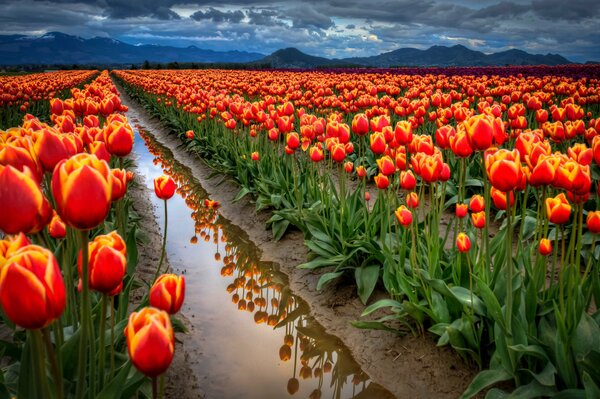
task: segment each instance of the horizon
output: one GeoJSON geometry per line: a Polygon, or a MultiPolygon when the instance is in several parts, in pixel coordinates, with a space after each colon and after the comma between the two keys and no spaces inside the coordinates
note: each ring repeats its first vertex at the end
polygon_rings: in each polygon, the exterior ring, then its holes
{"type": "Polygon", "coordinates": [[[159,45],[185,48],[191,46],[214,51],[244,51],[268,55],[279,49],[294,47],[307,54],[331,59],[372,56],[402,48],[415,48],[424,50],[436,45],[449,47],[460,45],[487,54],[516,49],[533,54],[559,54],[571,61],[581,63],[600,60],[600,31],[600,11],[591,0],[575,0],[567,3],[557,0],[506,1],[490,0],[481,1],[469,0],[427,0],[416,4],[406,0],[376,0],[367,4],[352,0],[341,3],[337,0],[293,2],[288,0],[223,1],[132,0],[127,2],[98,0],[86,2],[79,0],[7,0],[1,20],[0,35],[21,34],[40,37],[49,32],[59,32],[84,38],[101,37],[115,39],[131,45],[159,45]],[[38,10],[32,16],[31,9],[38,10]]]}

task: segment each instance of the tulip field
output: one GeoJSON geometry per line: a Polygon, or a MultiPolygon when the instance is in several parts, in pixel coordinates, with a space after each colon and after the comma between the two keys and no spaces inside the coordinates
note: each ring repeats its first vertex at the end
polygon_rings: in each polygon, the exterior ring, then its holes
{"type": "MultiPolygon", "coordinates": [[[[19,125],[0,131],[0,229],[3,235],[0,245],[0,297],[3,337],[1,345],[4,362],[0,387],[0,398],[101,398],[160,397],[165,379],[160,377],[170,365],[174,351],[174,328],[179,323],[171,316],[179,311],[185,294],[184,277],[160,273],[161,267],[157,265],[155,278],[142,282],[134,275],[138,259],[136,234],[138,218],[132,213],[128,189],[134,177],[130,160],[124,158],[131,152],[134,136],[118,93],[107,72],[92,72],[59,73],[8,78],[1,95],[3,120],[14,120],[14,114],[32,111],[27,104],[30,100],[47,101],[47,105],[36,110],[49,112],[39,117],[50,121],[46,124],[32,114],[26,113],[19,125]],[[84,87],[67,90],[71,97],[59,99],[57,92],[93,76],[98,76],[84,87]],[[141,288],[146,293],[141,303],[130,303],[130,293],[141,288]]],[[[157,181],[157,195],[167,198],[174,193],[175,183],[165,176],[157,181]]]]}
{"type": "MultiPolygon", "coordinates": [[[[289,71],[159,70],[74,71],[0,77],[0,257],[1,354],[0,398],[164,398],[165,376],[176,351],[175,331],[185,330],[177,316],[185,298],[185,278],[165,270],[170,200],[179,191],[199,219],[196,231],[207,241],[227,240],[215,215],[220,203],[185,192],[189,184],[167,173],[152,181],[164,220],[162,249],[150,277],[136,272],[144,239],[129,190],[139,181],[130,155],[135,137],[116,83],[179,139],[183,148],[214,170],[214,175],[228,175],[240,188],[234,201],[250,201],[258,212],[269,212],[268,226],[275,241],[290,239],[288,232],[301,232],[310,255],[298,267],[319,275],[317,289],[350,284],[365,308],[355,327],[423,336],[451,349],[480,371],[460,397],[600,398],[600,163],[600,68],[596,65],[557,67],[289,71]]],[[[361,371],[332,367],[330,355],[336,350],[305,334],[313,325],[297,313],[303,303],[252,261],[244,262],[243,250],[227,244],[220,273],[233,279],[226,289],[238,309],[253,312],[254,323],[287,329],[279,355],[282,362],[294,357],[294,371],[286,389],[291,396],[299,390],[299,379],[319,376],[319,398],[323,374],[332,371],[333,392],[341,392],[347,375],[364,384],[369,378],[361,371]],[[295,366],[299,342],[302,355],[298,374],[295,366]]]]}
{"type": "Polygon", "coordinates": [[[600,83],[597,65],[547,68],[366,71],[116,71],[114,75],[145,108],[178,135],[185,147],[217,171],[232,177],[241,186],[236,200],[251,199],[258,209],[272,212],[268,223],[275,240],[281,240],[291,228],[302,232],[311,257],[299,267],[320,273],[319,289],[347,275],[355,281],[357,294],[367,307],[355,326],[434,336],[439,345],[448,345],[482,370],[462,395],[468,399],[487,389],[487,397],[503,397],[508,391],[517,397],[597,397],[600,393],[600,314],[596,310],[600,301],[599,246],[600,83]],[[388,298],[374,302],[369,299],[375,290],[386,290],[388,298]]]}

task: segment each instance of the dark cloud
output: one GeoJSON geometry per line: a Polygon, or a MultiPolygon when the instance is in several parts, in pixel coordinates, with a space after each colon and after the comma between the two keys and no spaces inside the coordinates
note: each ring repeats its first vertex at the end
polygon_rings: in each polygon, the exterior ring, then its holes
{"type": "Polygon", "coordinates": [[[194,45],[215,50],[247,50],[268,53],[283,47],[295,46],[316,55],[335,57],[372,55],[402,47],[426,48],[435,44],[445,45],[462,44],[474,49],[488,52],[519,48],[534,53],[559,53],[575,61],[600,60],[600,8],[595,0],[422,0],[310,0],[304,1],[280,0],[120,0],[4,0],[0,17],[0,33],[42,34],[49,31],[60,31],[85,37],[100,36],[117,38],[132,43],[151,43],[181,46],[194,45]]]}
{"type": "Polygon", "coordinates": [[[245,18],[245,13],[239,10],[233,11],[226,11],[224,12],[211,7],[204,11],[200,10],[191,15],[191,18],[198,21],[209,19],[215,22],[227,22],[238,23],[245,18]]]}

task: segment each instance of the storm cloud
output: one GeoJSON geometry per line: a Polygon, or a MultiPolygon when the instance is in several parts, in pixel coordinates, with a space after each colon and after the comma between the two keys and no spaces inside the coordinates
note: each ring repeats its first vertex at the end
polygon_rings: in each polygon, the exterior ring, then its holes
{"type": "Polygon", "coordinates": [[[162,44],[180,46],[194,45],[212,50],[244,50],[269,53],[280,48],[293,46],[315,55],[332,57],[367,56],[404,47],[428,48],[432,45],[448,45],[461,44],[476,50],[493,52],[516,48],[535,53],[558,53],[574,61],[600,60],[600,9],[594,0],[482,0],[425,0],[417,2],[406,0],[310,0],[301,2],[288,0],[278,1],[252,0],[247,1],[179,0],[55,0],[5,0],[0,18],[0,34],[18,34],[41,35],[50,31],[59,31],[84,37],[102,36],[115,38],[133,44],[162,44]]]}

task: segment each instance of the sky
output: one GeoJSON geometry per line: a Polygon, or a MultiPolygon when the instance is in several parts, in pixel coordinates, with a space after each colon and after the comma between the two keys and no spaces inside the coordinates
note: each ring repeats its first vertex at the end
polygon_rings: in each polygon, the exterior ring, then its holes
{"type": "Polygon", "coordinates": [[[558,53],[575,62],[600,61],[600,6],[597,0],[516,0],[508,1],[486,0],[415,0],[316,0],[302,1],[282,0],[212,1],[196,0],[55,0],[1,0],[0,34],[42,35],[47,32],[56,31],[88,38],[97,36],[114,38],[132,44],[158,44],[185,47],[192,45],[205,49],[250,51],[268,54],[280,48],[294,47],[313,55],[335,58],[375,55],[403,47],[428,48],[433,45],[451,46],[457,44],[488,53],[517,48],[533,53],[558,53]]]}

